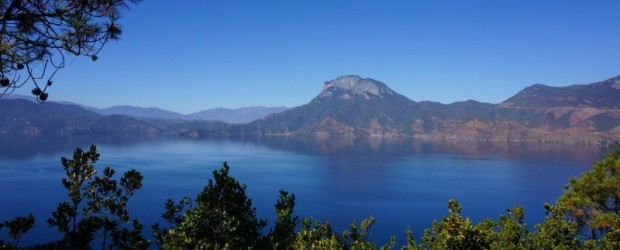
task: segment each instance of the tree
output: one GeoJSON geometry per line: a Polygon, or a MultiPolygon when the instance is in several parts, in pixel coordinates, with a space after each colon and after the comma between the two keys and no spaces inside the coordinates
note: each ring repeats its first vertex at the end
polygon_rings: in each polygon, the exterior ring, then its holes
{"type": "MultiPolygon", "coordinates": [[[[55,74],[65,66],[65,56],[89,56],[93,61],[97,59],[97,55],[108,41],[118,39],[122,30],[116,21],[121,17],[120,9],[128,6],[127,1],[122,0],[0,0],[0,97],[30,82],[34,85],[32,92],[40,103],[48,98],[47,88],[51,86],[55,74]]],[[[128,0],[135,3],[141,0],[128,0]]]]}
{"type": "Polygon", "coordinates": [[[280,190],[280,195],[278,200],[275,205],[277,217],[274,228],[270,233],[268,237],[269,243],[271,249],[288,249],[292,248],[295,238],[295,229],[299,220],[297,216],[293,216],[293,214],[295,203],[295,198],[294,194],[290,194],[284,190],[280,190]]]}
{"type": "Polygon", "coordinates": [[[500,215],[499,221],[497,224],[497,231],[493,232],[494,237],[492,237],[491,249],[528,249],[530,236],[527,225],[524,222],[525,212],[522,206],[517,206],[511,209],[507,209],[508,215],[500,215]]]}
{"type": "Polygon", "coordinates": [[[297,232],[294,244],[293,249],[343,249],[342,243],[338,239],[336,235],[333,231],[331,225],[329,221],[322,223],[319,221],[315,221],[311,218],[304,218],[301,222],[301,227],[297,232]]]}
{"type": "Polygon", "coordinates": [[[183,222],[183,216],[187,211],[187,207],[192,208],[192,202],[190,198],[186,196],[176,203],[172,199],[168,199],[164,204],[164,211],[161,216],[167,223],[167,227],[161,227],[160,223],[156,223],[151,226],[157,244],[161,249],[164,244],[173,240],[169,231],[173,228],[177,227],[179,224],[183,222]]]}
{"type": "Polygon", "coordinates": [[[532,237],[532,249],[577,249],[579,241],[577,233],[578,229],[577,222],[565,220],[562,209],[546,203],[544,205],[547,215],[543,222],[535,226],[536,230],[532,237]]]}
{"type": "Polygon", "coordinates": [[[568,218],[577,222],[582,231],[582,237],[597,240],[604,238],[609,232],[618,231],[613,234],[620,234],[620,228],[615,227],[620,220],[620,149],[617,149],[602,160],[594,164],[593,169],[583,174],[578,178],[571,179],[564,193],[558,200],[556,205],[568,218]]]}
{"type": "Polygon", "coordinates": [[[401,250],[418,250],[422,249],[416,242],[413,234],[413,230],[411,228],[407,228],[407,229],[405,232],[405,233],[407,244],[401,247],[401,250]]]}
{"type": "Polygon", "coordinates": [[[252,201],[247,197],[245,192],[246,186],[241,184],[235,179],[229,175],[229,166],[225,161],[221,169],[213,171],[213,179],[209,180],[207,185],[196,199],[197,205],[189,209],[183,216],[181,223],[175,228],[168,229],[168,235],[158,237],[163,240],[162,248],[167,249],[240,249],[257,248],[262,241],[261,229],[266,225],[266,221],[256,219],[256,210],[252,205],[252,201]]]}
{"type": "MultiPolygon", "coordinates": [[[[323,222],[317,221],[312,218],[305,218],[301,220],[301,227],[295,236],[294,243],[286,249],[364,249],[377,249],[377,245],[373,241],[369,240],[370,230],[376,219],[372,216],[362,220],[358,225],[355,221],[350,224],[349,229],[344,231],[340,236],[333,231],[329,221],[323,222]]],[[[392,236],[389,243],[383,245],[378,249],[394,249],[396,242],[396,238],[392,236]]],[[[413,238],[412,233],[410,238],[408,238],[408,242],[414,245],[408,245],[409,248],[403,247],[403,249],[418,249],[413,238]]]]}
{"type": "Polygon", "coordinates": [[[87,247],[94,237],[94,232],[97,226],[95,218],[86,216],[80,220],[80,215],[84,206],[83,201],[90,192],[87,183],[96,173],[94,165],[98,160],[100,155],[96,150],[94,144],[89,150],[85,152],[80,148],[76,149],[71,160],[62,157],[61,160],[67,178],[62,178],[62,183],[69,193],[70,201],[60,203],[50,219],[47,220],[50,227],[56,227],[60,232],[64,234],[63,242],[69,247],[74,249],[87,247]]]}
{"type": "Polygon", "coordinates": [[[369,217],[369,218],[362,220],[358,226],[355,221],[349,226],[349,230],[343,231],[343,241],[345,249],[375,249],[377,248],[375,243],[368,240],[368,236],[370,233],[370,229],[375,221],[375,217],[369,217]]]}
{"type": "Polygon", "coordinates": [[[34,227],[35,221],[33,215],[29,214],[28,216],[20,216],[8,221],[5,221],[4,224],[0,223],[0,229],[6,226],[8,229],[9,238],[13,241],[9,245],[5,245],[4,241],[0,240],[0,250],[5,248],[10,249],[18,249],[19,244],[21,237],[34,227]]]}
{"type": "Polygon", "coordinates": [[[141,231],[143,227],[137,220],[131,221],[129,215],[127,208],[128,201],[135,191],[141,188],[143,178],[139,172],[133,169],[124,173],[120,180],[120,183],[113,179],[115,171],[109,167],[106,167],[103,172],[103,177],[96,177],[89,185],[90,192],[85,196],[89,199],[85,212],[87,215],[96,218],[99,225],[102,249],[106,248],[110,239],[112,246],[119,249],[145,249],[149,245],[148,241],[141,236],[141,231]],[[123,226],[124,222],[129,224],[130,220],[132,224],[131,230],[123,226]]]}
{"type": "Polygon", "coordinates": [[[474,226],[470,218],[462,218],[461,214],[462,208],[456,200],[451,199],[448,203],[448,209],[449,215],[443,218],[440,222],[434,221],[431,230],[427,229],[422,238],[423,248],[428,249],[488,249],[490,246],[488,234],[493,224],[488,220],[474,226]]]}
{"type": "Polygon", "coordinates": [[[99,159],[100,155],[93,144],[88,151],[84,151],[80,148],[76,149],[72,159],[60,158],[67,178],[62,178],[62,184],[69,191],[70,202],[61,202],[47,221],[50,227],[56,227],[65,236],[57,244],[59,248],[74,249],[88,249],[97,232],[100,236],[102,249],[108,248],[125,249],[147,249],[150,243],[141,236],[142,225],[136,220],[131,221],[127,209],[127,202],[134,192],[142,187],[142,176],[138,171],[132,170],[125,172],[119,183],[114,178],[114,170],[109,167],[105,168],[101,177],[96,176],[95,164],[99,159]],[[127,225],[131,222],[131,230],[127,225]]]}

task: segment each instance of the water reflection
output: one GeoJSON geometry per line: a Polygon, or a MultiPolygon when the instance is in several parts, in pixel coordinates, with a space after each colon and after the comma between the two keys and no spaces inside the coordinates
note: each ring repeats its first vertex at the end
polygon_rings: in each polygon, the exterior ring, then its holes
{"type": "Polygon", "coordinates": [[[62,154],[71,154],[77,147],[86,148],[92,144],[99,145],[108,145],[113,146],[137,144],[159,139],[155,136],[128,134],[94,135],[69,135],[45,134],[30,136],[32,135],[14,134],[0,134],[0,159],[11,159],[15,160],[31,158],[37,156],[42,156],[62,154]]]}
{"type": "Polygon", "coordinates": [[[535,143],[527,142],[490,142],[468,141],[431,141],[408,138],[332,138],[285,136],[242,138],[205,138],[197,139],[174,137],[161,137],[145,135],[125,134],[97,135],[59,135],[45,134],[37,136],[30,136],[19,134],[0,134],[0,159],[26,159],[39,155],[55,155],[59,153],[69,154],[77,147],[86,148],[92,144],[104,146],[125,146],[171,140],[209,141],[214,142],[231,141],[239,143],[248,143],[260,146],[265,146],[281,151],[331,158],[365,155],[369,154],[375,157],[386,159],[409,155],[440,154],[446,154],[459,155],[473,159],[479,159],[489,155],[526,160],[532,158],[537,160],[546,157],[566,157],[581,162],[592,160],[593,156],[600,156],[609,152],[614,148],[604,145],[535,143]]]}
{"type": "Polygon", "coordinates": [[[280,151],[287,151],[302,154],[333,158],[348,156],[357,156],[369,154],[382,159],[393,159],[408,155],[449,154],[474,159],[480,159],[492,155],[512,159],[529,160],[527,159],[538,160],[545,158],[565,157],[573,161],[584,163],[592,163],[594,157],[602,156],[612,151],[613,147],[596,144],[566,144],[523,142],[496,142],[474,141],[438,141],[418,140],[410,138],[333,138],[299,137],[292,136],[288,137],[275,137],[247,138],[229,138],[230,140],[270,147],[280,151]]]}

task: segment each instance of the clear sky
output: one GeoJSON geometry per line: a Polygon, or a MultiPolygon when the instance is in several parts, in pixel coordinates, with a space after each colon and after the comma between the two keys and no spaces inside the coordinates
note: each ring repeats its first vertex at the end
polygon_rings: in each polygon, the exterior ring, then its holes
{"type": "MultiPolygon", "coordinates": [[[[431,100],[446,103],[471,99],[494,103],[502,102],[528,85],[539,83],[555,86],[590,83],[620,75],[620,0],[570,1],[521,0],[517,1],[405,1],[321,0],[239,1],[235,0],[205,1],[201,0],[173,1],[146,0],[127,11],[120,22],[124,30],[121,40],[107,44],[95,63],[86,58],[69,59],[67,68],[59,72],[49,93],[52,101],[71,101],[95,107],[126,105],[162,108],[183,113],[188,113],[216,107],[238,108],[248,106],[298,106],[306,103],[320,93],[324,82],[342,75],[354,74],[379,80],[398,92],[415,101],[431,100]]],[[[17,92],[27,92],[30,87],[17,92]]]]}

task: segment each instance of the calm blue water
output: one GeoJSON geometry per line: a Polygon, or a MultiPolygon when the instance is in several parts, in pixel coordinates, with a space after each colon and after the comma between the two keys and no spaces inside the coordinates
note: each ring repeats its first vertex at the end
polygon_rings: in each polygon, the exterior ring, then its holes
{"type": "MultiPolygon", "coordinates": [[[[280,188],[295,194],[297,198],[296,215],[301,216],[331,221],[336,231],[345,230],[352,221],[360,221],[368,216],[374,216],[377,220],[372,230],[372,238],[379,243],[387,243],[391,234],[402,240],[407,227],[411,227],[416,237],[421,237],[424,228],[430,228],[434,219],[439,219],[447,214],[447,201],[451,198],[458,199],[463,207],[463,214],[478,222],[487,217],[496,218],[510,207],[521,204],[526,210],[526,221],[532,226],[544,218],[543,202],[552,202],[559,196],[568,180],[589,169],[593,162],[608,153],[610,149],[595,145],[578,145],[510,143],[432,142],[401,140],[367,139],[363,140],[339,139],[327,140],[292,138],[278,138],[251,140],[105,137],[65,137],[43,136],[31,138],[2,135],[0,141],[0,221],[33,212],[37,221],[36,228],[23,238],[21,246],[60,239],[60,235],[48,227],[45,221],[60,202],[69,199],[59,182],[63,176],[60,156],[70,156],[76,147],[87,147],[92,143],[97,144],[101,157],[98,170],[111,165],[119,174],[134,167],[145,176],[143,189],[138,191],[130,201],[130,214],[145,224],[145,234],[150,234],[150,225],[159,220],[166,198],[177,200],[186,195],[195,197],[206,184],[213,170],[218,169],[224,160],[228,162],[233,176],[248,186],[247,193],[252,198],[259,217],[273,222],[274,215],[273,208],[280,188]]],[[[0,237],[4,237],[7,231],[0,231],[0,237]]]]}

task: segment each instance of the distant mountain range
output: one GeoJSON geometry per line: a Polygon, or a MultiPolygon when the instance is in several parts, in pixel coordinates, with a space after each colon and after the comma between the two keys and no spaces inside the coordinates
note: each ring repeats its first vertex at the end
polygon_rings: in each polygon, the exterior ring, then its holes
{"type": "Polygon", "coordinates": [[[323,91],[308,103],[292,109],[255,107],[234,110],[226,109],[213,109],[186,115],[160,109],[123,106],[99,109],[49,102],[37,104],[23,100],[0,99],[3,108],[0,112],[0,132],[13,132],[36,133],[43,131],[68,133],[121,132],[160,133],[194,136],[244,136],[309,135],[323,137],[343,136],[348,137],[410,137],[433,139],[459,139],[470,140],[596,143],[615,141],[620,138],[620,76],[596,83],[563,87],[554,87],[538,84],[527,87],[514,96],[499,104],[484,103],[473,100],[448,104],[427,101],[415,102],[397,93],[381,82],[372,79],[349,75],[325,82],[323,91]]]}
{"type": "MultiPolygon", "coordinates": [[[[245,107],[236,109],[218,108],[209,109],[189,114],[183,114],[155,107],[148,107],[148,108],[125,105],[119,106],[114,106],[106,108],[100,108],[90,107],[70,102],[60,102],[55,103],[80,106],[85,109],[105,116],[114,115],[120,115],[127,116],[139,119],[174,119],[193,120],[220,121],[228,123],[246,123],[263,118],[270,114],[290,109],[286,107],[264,107],[260,106],[254,107],[245,107]]],[[[5,99],[23,99],[36,102],[36,99],[29,96],[19,95],[8,95],[3,97],[5,99]]]]}
{"type": "Polygon", "coordinates": [[[235,109],[221,108],[215,108],[193,113],[186,115],[186,119],[195,120],[217,120],[226,122],[231,123],[245,123],[257,120],[265,117],[271,114],[288,110],[291,108],[283,107],[267,107],[258,106],[254,107],[247,107],[235,109]]]}
{"type": "Polygon", "coordinates": [[[121,106],[114,106],[102,109],[90,107],[83,107],[92,111],[102,115],[121,115],[128,116],[136,118],[143,118],[166,119],[184,119],[185,115],[171,111],[166,110],[158,108],[152,107],[145,108],[126,105],[121,106]]]}
{"type": "Polygon", "coordinates": [[[123,115],[138,118],[165,119],[203,120],[210,121],[221,121],[229,123],[246,123],[263,118],[270,114],[284,111],[290,109],[285,107],[264,107],[260,106],[256,107],[247,107],[235,109],[221,108],[215,108],[188,114],[187,115],[153,107],[148,108],[129,106],[115,106],[103,109],[89,108],[88,109],[103,115],[123,115]]]}
{"type": "Polygon", "coordinates": [[[0,111],[0,133],[12,133],[16,132],[28,134],[53,133],[68,134],[116,133],[158,133],[159,129],[144,121],[141,121],[127,116],[117,115],[104,116],[88,110],[76,105],[47,102],[41,104],[23,99],[0,99],[0,104],[3,108],[0,111]]]}

